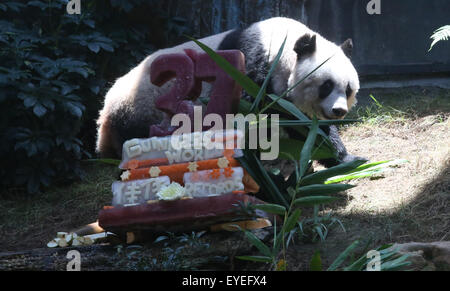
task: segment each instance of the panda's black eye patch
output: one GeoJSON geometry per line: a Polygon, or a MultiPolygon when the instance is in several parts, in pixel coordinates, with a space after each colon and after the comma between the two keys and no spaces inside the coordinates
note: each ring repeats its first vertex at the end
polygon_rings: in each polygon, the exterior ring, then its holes
{"type": "Polygon", "coordinates": [[[346,95],[348,99],[351,95],[352,95],[353,91],[351,87],[350,88],[350,84],[348,84],[346,91],[346,95]]]}
{"type": "Polygon", "coordinates": [[[333,81],[331,80],[326,80],[319,88],[319,98],[321,99],[325,99],[333,90],[335,85],[333,81]]]}

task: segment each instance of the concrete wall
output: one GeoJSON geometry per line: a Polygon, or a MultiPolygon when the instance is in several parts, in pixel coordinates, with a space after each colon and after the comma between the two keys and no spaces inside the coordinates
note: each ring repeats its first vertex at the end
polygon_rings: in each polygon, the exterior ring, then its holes
{"type": "MultiPolygon", "coordinates": [[[[433,31],[442,26],[450,23],[450,0],[381,0],[381,15],[369,15],[366,10],[369,0],[194,0],[190,1],[182,0],[170,0],[168,1],[159,1],[158,7],[169,13],[170,17],[179,17],[184,19],[190,33],[197,37],[205,36],[238,27],[244,27],[253,22],[275,16],[284,16],[296,19],[308,25],[332,41],[339,43],[348,38],[352,38],[355,45],[353,61],[362,76],[377,75],[399,75],[441,73],[447,74],[450,70],[450,41],[438,44],[433,51],[427,53],[431,42],[429,38],[433,31]]],[[[176,42],[185,41],[181,36],[172,40],[176,42]]]]}

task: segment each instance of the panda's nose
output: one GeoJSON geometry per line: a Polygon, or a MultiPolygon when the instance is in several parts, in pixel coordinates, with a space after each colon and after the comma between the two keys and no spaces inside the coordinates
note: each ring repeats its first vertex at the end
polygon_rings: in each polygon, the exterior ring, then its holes
{"type": "Polygon", "coordinates": [[[348,111],[346,109],[340,108],[335,108],[333,109],[332,110],[333,114],[337,117],[342,117],[346,115],[348,111]]]}

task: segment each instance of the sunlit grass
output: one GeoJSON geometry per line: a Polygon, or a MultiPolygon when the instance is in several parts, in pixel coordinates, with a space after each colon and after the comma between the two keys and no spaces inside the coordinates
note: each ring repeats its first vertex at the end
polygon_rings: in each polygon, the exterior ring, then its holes
{"type": "Polygon", "coordinates": [[[448,119],[446,117],[450,112],[450,95],[448,90],[433,89],[429,92],[425,89],[417,89],[393,89],[387,90],[375,89],[369,91],[368,97],[360,96],[361,101],[350,113],[347,118],[351,119],[355,118],[360,119],[363,123],[358,123],[348,126],[373,125],[380,125],[392,123],[402,123],[429,115],[434,115],[437,122],[444,122],[448,119]],[[428,96],[424,98],[424,94],[428,94],[428,96]]]}

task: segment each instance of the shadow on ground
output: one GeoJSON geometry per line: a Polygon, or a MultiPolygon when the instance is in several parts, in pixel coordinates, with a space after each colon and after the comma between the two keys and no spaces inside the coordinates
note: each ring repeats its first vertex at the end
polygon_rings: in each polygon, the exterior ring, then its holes
{"type": "MultiPolygon", "coordinates": [[[[288,270],[308,270],[311,258],[315,250],[320,250],[324,266],[328,265],[347,247],[355,240],[361,240],[368,249],[387,243],[417,241],[426,242],[450,239],[450,90],[431,88],[410,88],[404,89],[363,90],[360,95],[360,102],[352,114],[363,119],[362,123],[342,128],[342,137],[349,151],[355,155],[368,157],[372,161],[405,158],[410,162],[387,173],[380,179],[362,179],[352,183],[358,186],[340,195],[343,199],[329,208],[345,227],[345,232],[338,227],[331,230],[326,241],[322,243],[306,243],[298,241],[288,249],[288,270]],[[368,96],[373,94],[374,100],[368,96]]],[[[66,231],[94,221],[101,207],[111,202],[110,186],[118,174],[117,169],[99,165],[88,165],[88,177],[82,182],[54,188],[41,196],[25,198],[12,192],[0,201],[0,247],[2,251],[11,250],[41,248],[59,231],[66,231]]],[[[231,258],[238,253],[243,255],[258,254],[256,250],[246,245],[239,250],[234,249],[220,264],[229,269],[254,269],[267,270],[269,266],[262,264],[248,264],[231,258]]],[[[210,242],[212,249],[218,241],[214,238],[219,237],[221,246],[229,246],[236,243],[236,235],[230,235],[230,240],[225,236],[205,235],[205,241],[210,242]]],[[[126,268],[132,260],[125,255],[117,255],[123,264],[116,265],[106,260],[104,269],[126,268]]],[[[155,255],[155,247],[150,243],[144,249],[146,258],[155,255]]],[[[140,261],[144,269],[153,261],[140,261]]],[[[267,243],[271,244],[271,234],[265,236],[267,243]]],[[[191,257],[202,256],[203,250],[191,257]]],[[[205,268],[218,268],[208,263],[205,268]]]]}
{"type": "Polygon", "coordinates": [[[372,161],[391,159],[406,159],[410,162],[383,175],[382,179],[365,179],[352,182],[356,187],[346,192],[347,199],[331,207],[345,227],[347,232],[335,228],[324,243],[300,245],[291,250],[292,261],[296,269],[305,270],[309,268],[309,261],[317,248],[323,255],[324,265],[329,264],[348,246],[355,240],[360,240],[371,249],[387,243],[450,241],[450,90],[431,88],[410,88],[402,90],[398,89],[363,90],[361,101],[352,116],[363,118],[363,123],[342,128],[342,135],[344,142],[351,153],[367,157],[372,161]]]}

